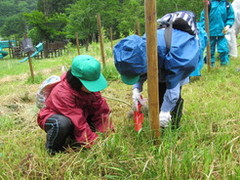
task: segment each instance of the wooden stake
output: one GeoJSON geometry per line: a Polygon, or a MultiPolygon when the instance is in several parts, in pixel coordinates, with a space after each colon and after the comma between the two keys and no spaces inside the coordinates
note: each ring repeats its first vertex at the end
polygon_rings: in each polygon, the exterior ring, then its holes
{"type": "Polygon", "coordinates": [[[208,70],[209,72],[211,68],[210,63],[211,59],[210,44],[210,39],[209,24],[209,1],[203,1],[205,2],[204,6],[205,16],[205,30],[207,34],[208,38],[206,53],[207,53],[207,60],[208,70]]]}
{"type": "MultiPolygon", "coordinates": [[[[33,83],[34,81],[34,74],[33,70],[32,61],[30,54],[32,52],[27,52],[28,59],[30,71],[32,79],[33,83]]],[[[26,33],[25,35],[24,33],[24,39],[27,39],[28,38],[26,33]]]]}
{"type": "Polygon", "coordinates": [[[111,48],[113,52],[113,40],[112,27],[110,27],[110,34],[111,48]]]}
{"type": "Polygon", "coordinates": [[[153,132],[153,136],[155,141],[155,144],[159,144],[158,140],[160,136],[159,115],[159,102],[158,85],[158,68],[157,47],[157,36],[156,31],[157,33],[156,16],[156,0],[145,0],[145,19],[147,46],[148,70],[147,68],[148,76],[148,92],[149,114],[149,118],[151,123],[151,127],[153,132]]]}
{"type": "Polygon", "coordinates": [[[103,38],[102,34],[101,25],[101,18],[99,13],[97,16],[98,31],[99,33],[99,40],[100,44],[101,54],[102,58],[103,66],[105,66],[105,62],[104,47],[103,38]]]}
{"type": "Polygon", "coordinates": [[[9,48],[8,46],[9,50],[9,53],[11,59],[11,51],[12,47],[11,49],[12,45],[10,40],[8,40],[9,45],[8,43],[9,48]]]}
{"type": "Polygon", "coordinates": [[[80,55],[80,51],[79,42],[78,32],[75,33],[76,43],[78,55],[80,55]]]}
{"type": "Polygon", "coordinates": [[[140,27],[139,19],[138,21],[137,19],[136,26],[136,34],[140,36],[141,36],[140,27]]]}
{"type": "Polygon", "coordinates": [[[34,76],[32,64],[32,60],[30,56],[30,52],[27,53],[28,57],[29,66],[30,70],[32,79],[34,82],[34,76]]]}

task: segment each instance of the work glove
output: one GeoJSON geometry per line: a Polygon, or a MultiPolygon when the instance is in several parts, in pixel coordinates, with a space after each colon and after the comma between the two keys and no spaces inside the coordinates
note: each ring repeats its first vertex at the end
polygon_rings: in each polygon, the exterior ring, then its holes
{"type": "Polygon", "coordinates": [[[137,104],[139,101],[143,106],[144,102],[144,101],[142,97],[139,89],[135,88],[134,88],[132,92],[132,97],[134,104],[137,104]]]}
{"type": "Polygon", "coordinates": [[[229,32],[230,26],[228,25],[226,25],[223,30],[223,33],[226,34],[229,32]]]}
{"type": "Polygon", "coordinates": [[[159,115],[160,127],[167,128],[165,127],[169,127],[168,126],[171,121],[171,116],[170,112],[165,112],[161,111],[159,115]]]}

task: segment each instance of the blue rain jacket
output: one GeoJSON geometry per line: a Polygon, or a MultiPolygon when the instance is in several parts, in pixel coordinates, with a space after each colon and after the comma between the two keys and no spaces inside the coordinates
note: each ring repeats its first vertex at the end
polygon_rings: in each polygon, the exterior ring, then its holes
{"type": "Polygon", "coordinates": [[[170,50],[171,51],[167,52],[166,47],[164,35],[164,29],[160,29],[157,31],[158,55],[160,74],[160,78],[159,76],[160,81],[167,83],[167,88],[170,89],[174,88],[181,81],[187,78],[196,68],[200,58],[200,51],[199,40],[194,36],[186,32],[176,29],[172,29],[172,40],[170,50]]]}
{"type": "Polygon", "coordinates": [[[204,51],[207,45],[208,39],[206,31],[203,28],[203,27],[202,23],[199,22],[197,23],[198,35],[200,43],[200,59],[196,69],[192,72],[190,76],[200,76],[201,74],[201,69],[203,68],[204,64],[204,51]]]}
{"type": "MultiPolygon", "coordinates": [[[[194,70],[197,66],[200,57],[199,54],[199,41],[195,36],[183,31],[175,29],[172,29],[172,40],[170,50],[171,51],[167,52],[166,47],[164,35],[164,29],[158,29],[157,32],[157,41],[158,57],[159,71],[160,69],[159,78],[159,82],[167,82],[167,89],[171,89],[177,86],[177,84],[187,78],[194,70]]],[[[147,72],[147,68],[146,45],[146,36],[141,37],[134,35],[136,36],[130,36],[122,40],[115,46],[114,51],[114,59],[115,65],[117,69],[121,74],[128,75],[141,75],[147,72]],[[132,74],[129,72],[132,71],[132,74]],[[138,65],[141,64],[141,66],[138,65]]]]}
{"type": "MultiPolygon", "coordinates": [[[[232,7],[229,2],[230,7],[228,9],[227,7],[226,0],[212,0],[211,2],[211,6],[209,14],[209,24],[210,36],[224,36],[223,30],[226,25],[232,26],[234,22],[234,12],[232,7]]],[[[200,21],[205,21],[205,15],[204,11],[202,11],[200,19],[200,21]]]]}

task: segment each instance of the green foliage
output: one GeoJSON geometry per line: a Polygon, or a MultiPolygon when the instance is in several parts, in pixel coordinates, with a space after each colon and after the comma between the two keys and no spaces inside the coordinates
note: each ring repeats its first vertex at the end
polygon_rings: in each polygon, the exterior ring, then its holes
{"type": "Polygon", "coordinates": [[[0,26],[1,36],[9,36],[15,34],[22,34],[23,31],[26,31],[26,27],[24,19],[21,15],[23,13],[29,12],[35,9],[36,7],[37,0],[5,0],[0,2],[0,26]],[[9,28],[9,31],[5,30],[9,28]]]}
{"type": "MultiPolygon", "coordinates": [[[[78,0],[75,4],[71,5],[72,6],[66,10],[69,15],[69,22],[66,27],[68,34],[68,38],[73,38],[76,31],[79,35],[79,39],[85,40],[89,41],[94,34],[98,33],[97,26],[96,15],[100,13],[102,26],[109,32],[110,26],[113,30],[114,36],[119,36],[119,31],[126,36],[130,30],[135,31],[134,28],[137,20],[143,23],[144,15],[144,11],[143,2],[136,0],[132,0],[124,1],[123,3],[113,0],[99,1],[101,0],[89,0],[91,1],[78,0]]],[[[107,37],[110,38],[109,33],[107,33],[107,37]]]]}
{"type": "Polygon", "coordinates": [[[77,0],[67,0],[69,1],[63,0],[38,0],[37,6],[39,11],[43,12],[46,16],[51,16],[57,13],[57,14],[60,13],[65,13],[65,9],[71,4],[72,4],[77,0]]]}
{"type": "Polygon", "coordinates": [[[96,10],[91,6],[95,0],[91,0],[87,1],[83,0],[78,0],[76,4],[74,4],[69,8],[67,10],[68,15],[69,13],[69,18],[68,16],[69,21],[67,25],[66,30],[68,33],[68,38],[70,38],[75,39],[74,34],[75,36],[75,32],[78,32],[79,38],[80,39],[84,40],[89,38],[92,34],[97,32],[96,10]]]}
{"type": "Polygon", "coordinates": [[[109,81],[113,81],[119,79],[119,74],[116,69],[114,65],[115,64],[111,64],[109,63],[104,67],[103,68],[102,72],[105,78],[109,81]]]}
{"type": "Polygon", "coordinates": [[[176,11],[186,10],[194,12],[196,14],[197,18],[199,17],[200,13],[204,7],[203,5],[204,5],[203,1],[195,1],[177,0],[171,0],[173,1],[167,0],[157,0],[157,14],[158,18],[159,18],[168,13],[176,11]]]}
{"type": "Polygon", "coordinates": [[[2,27],[0,32],[2,37],[11,37],[9,36],[14,35],[21,36],[22,37],[26,31],[26,23],[23,15],[21,14],[18,14],[11,16],[5,19],[4,25],[2,27]]]}
{"type": "Polygon", "coordinates": [[[118,31],[119,31],[126,36],[129,35],[129,31],[135,31],[136,22],[138,21],[140,22],[144,22],[144,3],[138,0],[126,0],[128,1],[124,1],[121,5],[121,15],[119,20],[118,21],[118,31]]]}
{"type": "Polygon", "coordinates": [[[60,40],[65,38],[66,32],[62,31],[63,27],[65,27],[65,26],[67,22],[67,18],[65,14],[56,14],[51,17],[48,17],[43,14],[43,12],[37,11],[33,11],[30,13],[25,13],[25,17],[26,17],[28,23],[32,25],[35,29],[33,34],[37,34],[37,37],[43,41],[44,40],[48,41],[55,40],[60,40]]]}
{"type": "Polygon", "coordinates": [[[33,79],[30,75],[27,79],[26,84],[41,84],[44,80],[44,78],[41,73],[37,73],[36,76],[35,74],[33,79]]]}
{"type": "MultiPolygon", "coordinates": [[[[98,0],[71,0],[67,1],[63,0],[37,0],[33,1],[27,0],[6,0],[0,4],[0,27],[1,36],[22,35],[28,28],[30,37],[36,42],[43,41],[58,41],[66,38],[75,39],[75,33],[78,32],[80,41],[80,43],[87,46],[98,37],[98,33],[96,17],[97,13],[101,15],[102,26],[106,31],[105,37],[110,39],[110,27],[113,31],[113,38],[117,39],[124,36],[125,37],[132,33],[136,33],[138,23],[140,26],[140,33],[143,34],[145,30],[144,0],[104,0],[106,1],[98,0]],[[27,28],[24,19],[18,14],[23,12],[27,12],[26,16],[28,24],[27,28]],[[14,23],[14,27],[10,25],[14,23]],[[37,6],[38,11],[35,10],[37,6]]],[[[194,12],[199,17],[200,12],[203,8],[203,1],[169,0],[157,0],[157,17],[159,18],[167,13],[180,10],[189,10],[194,12]]]]}
{"type": "Polygon", "coordinates": [[[47,18],[42,12],[38,11],[35,10],[30,13],[26,13],[24,14],[28,23],[32,25],[35,29],[34,31],[36,32],[34,32],[39,38],[40,39],[44,39],[42,40],[49,39],[47,38],[51,35],[48,32],[48,27],[46,23],[47,22],[47,18]]]}
{"type": "Polygon", "coordinates": [[[42,37],[41,36],[41,31],[37,28],[35,27],[31,29],[28,33],[28,37],[32,39],[33,44],[36,44],[43,41],[42,37]]]}

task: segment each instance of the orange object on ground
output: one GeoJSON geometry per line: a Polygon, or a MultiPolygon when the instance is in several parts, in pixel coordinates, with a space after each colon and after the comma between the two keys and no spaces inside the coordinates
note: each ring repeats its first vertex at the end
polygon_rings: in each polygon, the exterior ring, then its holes
{"type": "Polygon", "coordinates": [[[142,128],[142,124],[144,120],[144,115],[141,110],[142,106],[142,104],[138,101],[136,104],[136,110],[134,112],[134,117],[133,115],[134,119],[134,128],[136,132],[137,130],[137,132],[141,130],[142,128]]]}

